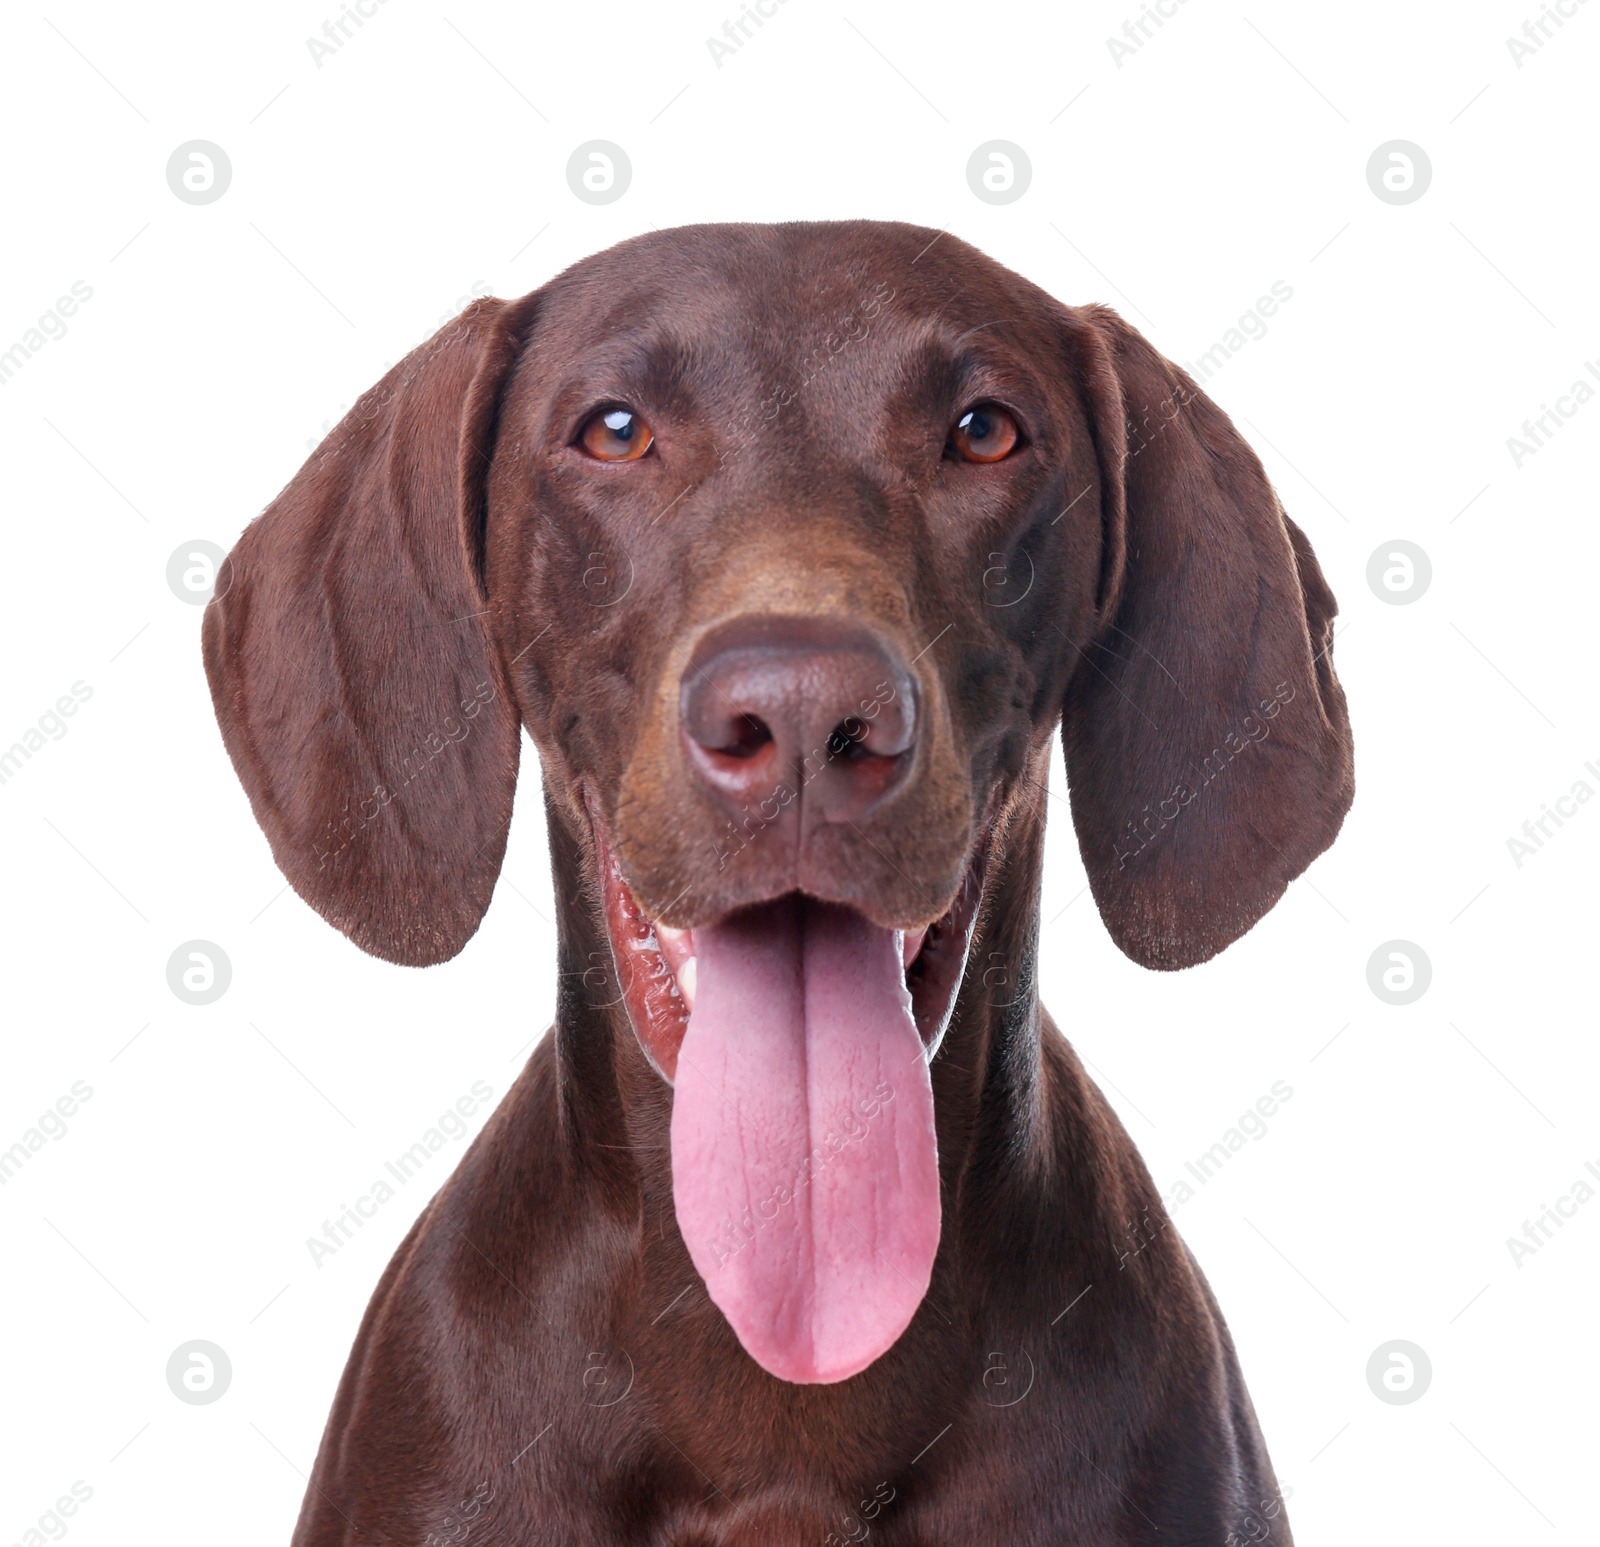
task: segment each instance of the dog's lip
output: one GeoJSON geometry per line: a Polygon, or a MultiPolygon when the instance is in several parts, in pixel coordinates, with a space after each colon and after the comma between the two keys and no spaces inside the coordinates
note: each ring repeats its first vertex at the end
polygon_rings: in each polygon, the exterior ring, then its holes
{"type": "MultiPolygon", "coordinates": [[[[697,962],[693,928],[677,928],[660,922],[641,906],[627,880],[596,793],[586,783],[583,793],[601,876],[602,910],[619,982],[610,1002],[620,998],[640,1047],[657,1074],[670,1085],[675,1080],[677,1057],[694,1003],[697,962]]],[[[925,924],[900,928],[902,959],[920,1033],[931,1059],[943,1038],[961,979],[987,868],[992,825],[986,824],[973,846],[956,891],[943,913],[925,924]]],[[[738,905],[742,907],[773,899],[759,898],[738,905]]]]}

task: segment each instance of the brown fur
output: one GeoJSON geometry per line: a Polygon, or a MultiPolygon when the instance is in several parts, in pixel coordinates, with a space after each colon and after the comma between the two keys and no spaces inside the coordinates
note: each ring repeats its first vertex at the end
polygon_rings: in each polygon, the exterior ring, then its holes
{"type": "Polygon", "coordinates": [[[1037,1001],[1035,978],[1048,745],[1061,722],[1079,846],[1107,929],[1134,960],[1164,970],[1203,961],[1244,933],[1335,835],[1353,793],[1348,717],[1330,659],[1334,602],[1303,536],[1283,514],[1253,453],[1194,383],[1103,307],[1068,308],[953,238],[901,225],[858,222],[658,231],[585,261],[521,301],[480,301],[368,392],[229,556],[206,619],[205,660],[225,740],[278,862],[300,895],[368,952],[420,966],[458,953],[487,907],[504,849],[523,724],[541,751],[558,904],[562,984],[553,1032],[390,1264],[364,1321],[335,1403],[295,1540],[302,1547],[386,1543],[765,1544],[1023,1542],[1215,1544],[1290,1534],[1224,1322],[1121,1126],[1037,1001]],[[978,931],[934,1077],[945,1229],[928,1296],[901,1340],[863,1373],[837,1385],[788,1386],[753,1364],[705,1293],[677,1230],[666,1153],[671,1091],[645,1063],[613,985],[585,798],[604,813],[633,893],[651,916],[685,928],[798,887],[900,928],[926,924],[947,909],[983,832],[995,832],[978,931]],[[735,824],[686,769],[677,719],[683,666],[710,629],[749,613],[865,622],[914,670],[921,721],[913,773],[864,824],[805,827],[799,810],[735,824]],[[1016,407],[1026,447],[981,469],[939,457],[952,415],[991,397],[1016,407]],[[628,402],[656,428],[657,452],[633,465],[596,465],[570,446],[581,419],[600,402],[628,402]],[[995,1401],[994,1351],[1033,1384],[1015,1406],[995,1401]]]}

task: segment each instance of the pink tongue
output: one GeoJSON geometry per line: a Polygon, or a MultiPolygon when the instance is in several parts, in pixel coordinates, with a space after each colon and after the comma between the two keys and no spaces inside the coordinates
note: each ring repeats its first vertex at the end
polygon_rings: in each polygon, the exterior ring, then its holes
{"type": "Polygon", "coordinates": [[[693,932],[697,961],[694,1006],[678,1057],[671,1127],[674,1196],[679,1227],[710,1294],[751,1356],[771,1374],[792,1382],[837,1382],[863,1369],[897,1341],[926,1293],[940,1232],[939,1178],[929,1071],[906,991],[897,934],[869,924],[852,911],[790,896],[693,932]]]}

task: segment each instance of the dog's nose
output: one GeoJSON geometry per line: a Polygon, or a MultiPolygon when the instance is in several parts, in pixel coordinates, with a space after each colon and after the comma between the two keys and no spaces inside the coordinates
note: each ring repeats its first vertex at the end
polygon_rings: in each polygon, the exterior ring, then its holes
{"type": "Polygon", "coordinates": [[[839,822],[862,817],[903,778],[913,759],[918,707],[912,678],[888,644],[867,631],[804,620],[755,620],[717,631],[710,651],[698,650],[682,680],[680,710],[689,758],[700,776],[736,815],[776,796],[784,806],[800,797],[811,816],[839,822]]]}

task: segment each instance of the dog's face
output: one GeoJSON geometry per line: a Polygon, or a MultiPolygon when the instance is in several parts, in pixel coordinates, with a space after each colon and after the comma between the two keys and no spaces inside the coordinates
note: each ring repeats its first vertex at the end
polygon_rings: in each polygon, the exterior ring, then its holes
{"type": "MultiPolygon", "coordinates": [[[[502,658],[512,659],[542,632],[511,684],[553,783],[593,825],[618,945],[626,909],[637,908],[660,939],[799,892],[925,942],[911,978],[925,1038],[936,1039],[956,983],[989,832],[1008,792],[1054,729],[1072,649],[1089,638],[1104,559],[1097,451],[1055,303],[999,268],[962,251],[953,265],[915,228],[867,227],[844,249],[832,227],[697,229],[643,240],[599,256],[547,289],[504,399],[487,495],[487,584],[502,658]]],[[[634,1020],[657,1067],[673,1077],[685,1006],[667,972],[630,972],[634,1020]]]]}
{"type": "Polygon", "coordinates": [[[499,869],[522,723],[539,745],[552,815],[587,854],[638,1050],[673,1087],[673,1176],[678,1219],[696,1266],[754,1358],[789,1380],[835,1380],[855,1372],[895,1339],[922,1297],[939,1235],[939,1187],[926,1063],[946,1025],[1008,816],[1036,785],[1056,722],[1062,722],[1075,824],[1097,902],[1123,950],[1155,968],[1201,961],[1243,933],[1333,836],[1350,798],[1348,727],[1328,656],[1333,604],[1304,539],[1282,515],[1255,458],[1216,407],[1109,311],[1069,308],[950,237],[901,225],[692,227],[643,237],[586,261],[521,302],[480,302],[369,392],[231,556],[207,623],[208,666],[228,745],[281,865],[302,895],[369,951],[417,965],[453,956],[477,926],[499,869]]]}

